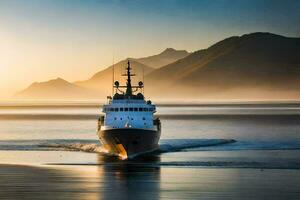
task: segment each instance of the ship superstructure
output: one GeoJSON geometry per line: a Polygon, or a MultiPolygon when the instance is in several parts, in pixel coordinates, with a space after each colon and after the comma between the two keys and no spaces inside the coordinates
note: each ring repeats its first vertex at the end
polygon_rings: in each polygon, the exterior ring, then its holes
{"type": "Polygon", "coordinates": [[[103,106],[103,110],[104,116],[99,117],[98,130],[98,136],[104,148],[110,153],[119,156],[124,159],[130,158],[129,159],[148,152],[154,151],[158,149],[158,142],[160,137],[161,127],[160,121],[157,117],[156,120],[153,115],[156,111],[156,107],[150,100],[146,101],[143,94],[144,85],[142,81],[138,81],[138,85],[132,85],[132,81],[131,77],[136,75],[131,73],[131,69],[130,62],[128,61],[125,74],[122,75],[126,77],[126,85],[122,86],[118,81],[114,81],[114,93],[112,97],[108,97],[108,103],[103,106]]]}

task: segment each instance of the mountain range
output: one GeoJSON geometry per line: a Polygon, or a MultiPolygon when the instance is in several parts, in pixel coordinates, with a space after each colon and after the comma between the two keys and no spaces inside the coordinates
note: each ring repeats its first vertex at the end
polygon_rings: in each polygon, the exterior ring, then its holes
{"type": "MultiPolygon", "coordinates": [[[[196,99],[206,98],[213,99],[300,99],[300,38],[294,38],[286,37],[270,33],[257,32],[240,36],[234,36],[220,41],[208,48],[190,53],[183,51],[179,51],[169,48],[160,54],[138,59],[131,59],[132,65],[138,70],[144,69],[146,90],[147,92],[146,96],[169,98],[181,97],[196,99]]],[[[80,98],[99,97],[105,98],[104,93],[111,91],[112,67],[106,69],[95,74],[91,79],[70,84],[78,90],[84,90],[80,92],[80,98]],[[95,94],[98,89],[98,95],[95,94]]],[[[22,97],[29,96],[37,98],[44,97],[38,92],[36,97],[33,91],[33,85],[16,95],[22,97]]],[[[126,60],[115,64],[115,70],[121,70],[121,68],[126,66],[126,60]]],[[[47,83],[34,84],[35,88],[46,88],[47,83]]],[[[53,96],[56,96],[55,92],[51,90],[53,96]]]]}
{"type": "Polygon", "coordinates": [[[89,79],[72,83],[60,78],[55,79],[43,82],[35,82],[25,89],[19,92],[14,95],[15,98],[36,99],[80,99],[99,98],[103,98],[107,95],[111,93],[112,82],[113,76],[112,77],[113,72],[116,80],[121,78],[120,74],[124,74],[127,63],[129,59],[133,70],[138,76],[133,81],[138,81],[142,79],[143,74],[146,75],[154,70],[171,63],[190,54],[184,50],[176,50],[172,48],[168,48],[159,54],[147,57],[139,58],[128,58],[119,62],[100,71],[96,73],[89,79]]]}
{"type": "MultiPolygon", "coordinates": [[[[166,91],[165,95],[175,96],[192,95],[197,98],[206,97],[214,97],[242,99],[248,99],[299,98],[300,84],[300,38],[290,38],[268,33],[259,33],[246,34],[240,37],[234,36],[219,42],[206,49],[197,51],[186,57],[152,72],[146,78],[147,82],[155,88],[159,86],[162,90],[166,91]],[[176,91],[180,91],[180,95],[173,95],[176,91]]],[[[155,92],[155,89],[149,93],[155,92]]]]}

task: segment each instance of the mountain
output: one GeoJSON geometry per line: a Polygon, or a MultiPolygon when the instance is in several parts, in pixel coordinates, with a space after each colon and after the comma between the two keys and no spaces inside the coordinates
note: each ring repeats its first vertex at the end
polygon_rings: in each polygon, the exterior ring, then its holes
{"type": "MultiPolygon", "coordinates": [[[[147,57],[141,58],[128,58],[119,62],[114,65],[115,77],[116,80],[120,80],[120,74],[124,73],[127,65],[128,60],[130,60],[133,71],[140,77],[135,77],[133,81],[137,81],[142,80],[143,72],[145,76],[146,75],[156,69],[164,65],[169,64],[190,54],[184,50],[176,50],[172,48],[168,48],[159,54],[147,57]]],[[[86,88],[91,89],[103,94],[109,94],[111,91],[113,66],[110,67],[98,72],[89,79],[88,80],[75,82],[76,85],[86,88]]]]}
{"type": "Polygon", "coordinates": [[[159,54],[147,57],[137,59],[133,59],[136,61],[143,64],[151,67],[157,69],[168,64],[172,63],[189,55],[189,53],[185,50],[176,50],[172,48],[168,48],[159,54]]]}
{"type": "MultiPolygon", "coordinates": [[[[219,42],[206,49],[199,50],[190,54],[184,51],[179,51],[169,48],[157,55],[138,59],[130,58],[132,66],[136,74],[142,75],[142,69],[144,69],[145,78],[146,96],[155,97],[160,99],[165,98],[211,99],[217,100],[221,99],[236,100],[240,99],[247,100],[270,100],[289,99],[300,100],[300,38],[293,38],[267,33],[258,32],[239,36],[230,37],[219,42]],[[165,57],[169,57],[168,61],[165,66],[161,66],[165,57]],[[177,54],[175,62],[171,57],[177,54]],[[183,56],[179,60],[179,55],[183,56]]],[[[80,96],[80,98],[90,98],[95,95],[103,99],[107,95],[111,94],[112,72],[113,67],[111,66],[97,73],[88,80],[72,83],[67,82],[60,80],[64,84],[52,84],[52,81],[41,83],[35,83],[25,90],[21,92],[22,96],[31,97],[37,93],[44,98],[50,96],[66,97],[71,96],[80,96]]],[[[120,77],[126,65],[127,59],[116,64],[114,68],[116,80],[120,77]]],[[[132,81],[135,83],[143,78],[139,76],[132,81]]]]}
{"type": "Polygon", "coordinates": [[[133,70],[138,76],[135,77],[133,81],[136,82],[143,79],[143,74],[146,75],[155,69],[163,65],[168,64],[186,56],[189,52],[182,50],[177,50],[170,48],[168,48],[161,53],[153,56],[141,58],[129,58],[119,62],[114,65],[107,68],[98,72],[89,79],[87,80],[71,83],[59,78],[57,79],[39,83],[34,83],[24,90],[16,94],[15,97],[20,98],[42,99],[55,98],[77,98],[81,99],[96,98],[104,98],[111,93],[112,81],[112,72],[114,67],[115,80],[119,79],[121,74],[125,72],[125,68],[127,65],[127,61],[130,60],[133,70]]]}
{"type": "Polygon", "coordinates": [[[93,96],[91,92],[85,89],[75,85],[63,79],[59,78],[51,80],[44,82],[37,82],[33,83],[27,88],[22,91],[17,93],[14,97],[16,98],[20,98],[41,99],[65,99],[65,98],[69,99],[73,99],[80,98],[86,95],[91,97],[93,96]]]}
{"type": "MultiPolygon", "coordinates": [[[[125,72],[125,68],[127,65],[128,60],[130,60],[131,66],[133,68],[133,72],[140,76],[135,77],[134,81],[139,81],[136,79],[142,80],[142,75],[144,70],[144,74],[148,74],[150,72],[154,70],[154,69],[138,62],[135,60],[128,59],[116,63],[113,68],[113,66],[111,66],[101,71],[100,71],[94,75],[89,79],[88,80],[75,82],[74,84],[83,88],[84,88],[95,91],[99,96],[103,96],[111,94],[112,82],[113,77],[112,79],[113,69],[115,76],[115,80],[120,80],[125,78],[120,78],[122,73],[123,75],[125,72]]],[[[120,82],[124,84],[124,82],[120,81],[120,82]]]]}
{"type": "Polygon", "coordinates": [[[240,36],[234,36],[221,41],[206,49],[197,51],[184,58],[160,68],[152,72],[146,76],[146,80],[147,84],[152,86],[147,90],[153,95],[178,96],[206,97],[239,98],[300,98],[300,38],[290,38],[269,33],[263,33],[259,32],[240,36]],[[162,91],[157,93],[158,86],[162,91]]]}

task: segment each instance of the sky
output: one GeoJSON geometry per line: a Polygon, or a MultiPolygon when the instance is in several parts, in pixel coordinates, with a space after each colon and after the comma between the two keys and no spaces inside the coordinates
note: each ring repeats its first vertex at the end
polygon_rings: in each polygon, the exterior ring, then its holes
{"type": "Polygon", "coordinates": [[[128,57],[142,57],[157,54],[169,47],[177,49],[184,49],[190,52],[205,48],[227,37],[254,32],[270,32],[291,37],[300,37],[300,1],[294,0],[176,0],[95,0],[0,0],[0,98],[8,98],[16,92],[28,87],[34,81],[44,81],[60,77],[68,81],[86,80],[98,71],[107,67],[113,63],[128,57]]]}

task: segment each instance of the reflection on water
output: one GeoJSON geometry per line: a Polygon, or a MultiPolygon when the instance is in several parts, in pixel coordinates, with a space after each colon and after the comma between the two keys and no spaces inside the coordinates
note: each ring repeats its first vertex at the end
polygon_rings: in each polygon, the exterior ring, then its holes
{"type": "Polygon", "coordinates": [[[159,157],[153,156],[127,162],[121,161],[116,157],[99,156],[97,166],[53,166],[49,168],[39,167],[33,167],[13,165],[0,165],[0,199],[88,199],[160,199],[160,168],[144,164],[146,163],[154,163],[160,161],[159,157]]]}
{"type": "Polygon", "coordinates": [[[161,162],[159,157],[155,156],[142,158],[132,161],[121,161],[114,157],[99,156],[97,158],[97,165],[73,165],[41,167],[35,167],[4,165],[0,165],[0,199],[107,199],[198,199],[296,199],[300,196],[299,185],[300,181],[299,170],[266,169],[206,168],[190,167],[160,166],[156,164],[161,162]]]}
{"type": "Polygon", "coordinates": [[[21,166],[4,165],[0,165],[0,199],[26,199],[30,200],[35,199],[81,199],[94,196],[93,191],[87,187],[83,187],[84,185],[81,178],[65,170],[58,170],[35,167],[21,166]]]}
{"type": "Polygon", "coordinates": [[[160,193],[160,168],[148,165],[145,163],[155,163],[160,161],[160,158],[157,156],[150,156],[134,160],[135,161],[120,161],[118,158],[114,157],[98,156],[98,164],[105,163],[104,165],[100,165],[98,169],[102,175],[103,173],[103,177],[99,177],[102,184],[100,189],[100,193],[103,199],[159,199],[160,193]]]}

